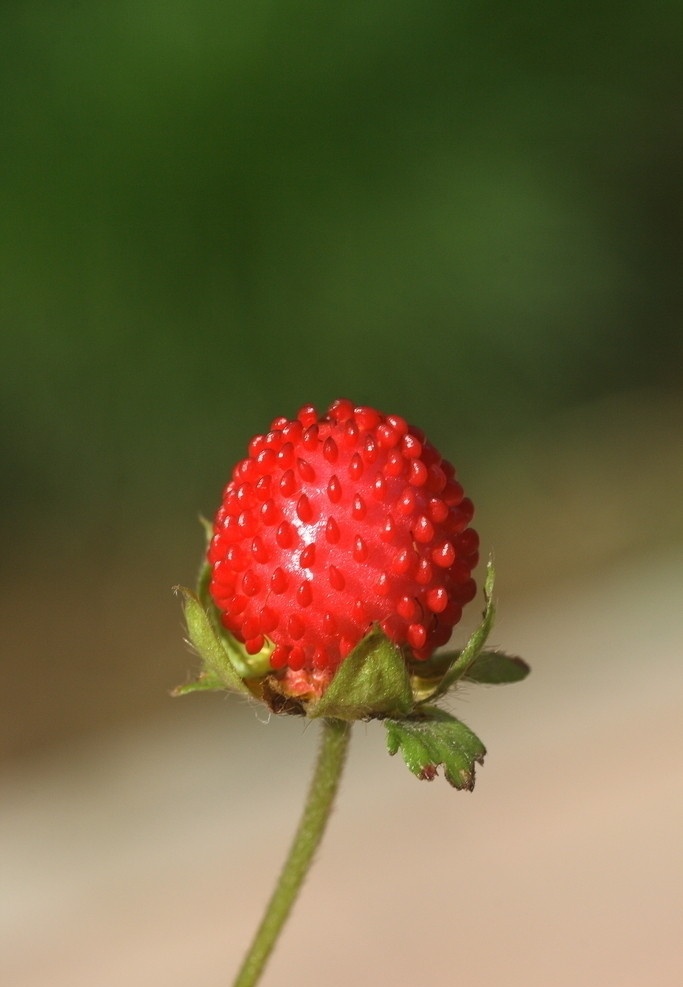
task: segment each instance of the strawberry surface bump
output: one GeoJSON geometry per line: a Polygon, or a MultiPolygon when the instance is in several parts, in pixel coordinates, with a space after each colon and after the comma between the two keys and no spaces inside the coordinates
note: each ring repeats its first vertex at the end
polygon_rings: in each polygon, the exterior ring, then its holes
{"type": "Polygon", "coordinates": [[[217,514],[207,558],[212,569],[210,591],[225,627],[254,655],[269,642],[273,644],[271,667],[330,675],[375,624],[413,660],[424,660],[449,639],[465,605],[477,591],[471,574],[478,561],[478,535],[469,525],[474,509],[455,477],[455,470],[422,435],[400,417],[338,399],[321,418],[312,406],[301,408],[296,419],[276,418],[268,432],[251,440],[247,457],[236,465],[217,514]]]}

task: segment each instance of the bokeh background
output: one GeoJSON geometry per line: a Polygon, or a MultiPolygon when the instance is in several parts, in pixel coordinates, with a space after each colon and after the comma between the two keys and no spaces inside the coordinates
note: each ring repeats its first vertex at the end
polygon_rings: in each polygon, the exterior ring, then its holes
{"type": "MultiPolygon", "coordinates": [[[[242,913],[216,877],[216,887],[201,895],[197,877],[168,892],[163,866],[148,870],[164,845],[170,857],[209,839],[196,818],[213,818],[211,839],[243,821],[245,846],[225,866],[254,857],[252,909],[235,933],[236,950],[251,928],[297,811],[274,813],[266,791],[286,794],[304,784],[313,733],[292,721],[260,730],[252,712],[219,696],[170,702],[168,691],[194,666],[184,645],[174,583],[192,583],[202,549],[197,513],[212,515],[233,461],[275,415],[294,413],[303,402],[323,407],[339,395],[404,415],[425,429],[457,468],[476,505],[483,546],[496,548],[502,611],[498,642],[525,652],[536,680],[483,702],[484,740],[507,753],[498,783],[508,794],[516,846],[529,856],[527,873],[538,873],[522,806],[544,818],[549,778],[560,777],[542,753],[592,779],[595,817],[582,838],[594,852],[580,893],[589,900],[623,874],[661,821],[681,820],[680,604],[683,565],[683,11],[678,3],[7,1],[0,12],[0,454],[2,459],[0,747],[12,868],[5,910],[13,984],[196,984],[201,940],[192,938],[189,915],[201,916],[215,892],[216,925],[231,906],[242,913]],[[672,758],[657,800],[592,889],[592,871],[657,756],[672,758]],[[577,730],[585,741],[616,722],[607,775],[576,761],[577,730]],[[253,767],[222,799],[224,778],[207,768],[234,749],[253,767]],[[162,901],[175,903],[154,934],[144,918],[162,901]],[[181,960],[168,947],[180,939],[175,921],[196,949],[181,960]],[[92,926],[85,949],[76,931],[88,914],[92,926]],[[292,763],[274,764],[274,750],[296,750],[292,763]],[[656,754],[641,738],[666,730],[656,754]],[[254,824],[249,806],[271,806],[254,824]],[[106,846],[116,875],[101,869],[106,846]]],[[[599,916],[576,933],[562,910],[577,900],[568,889],[533,914],[546,953],[520,934],[505,967],[508,983],[561,983],[553,954],[571,983],[680,982],[681,962],[666,916],[681,905],[681,860],[660,832],[661,858],[641,867],[650,916],[662,939],[643,954],[642,969],[630,951],[639,916],[624,916],[619,901],[604,900],[599,937],[612,933],[616,947],[579,970],[572,942],[589,940],[599,916]]],[[[494,767],[464,811],[461,796],[427,793],[393,765],[382,813],[446,820],[475,846],[497,812],[494,767]]],[[[329,851],[343,871],[356,865],[354,828],[386,765],[349,780],[348,830],[329,851]]],[[[509,874],[509,898],[491,870],[493,902],[481,900],[481,916],[524,899],[523,874],[509,874]]],[[[236,960],[218,935],[201,983],[222,983],[236,960]]],[[[422,968],[400,936],[388,941],[407,984],[422,968]]],[[[339,982],[373,982],[382,950],[371,951],[367,974],[346,972],[338,954],[339,982]]],[[[572,819],[578,779],[552,797],[572,819]]],[[[315,967],[328,946],[291,936],[315,967]]],[[[500,982],[471,957],[470,984],[500,982]]],[[[307,913],[312,921],[330,906],[320,884],[307,913]]],[[[273,985],[294,982],[284,960],[268,974],[273,985]]],[[[572,834],[556,835],[546,859],[558,861],[572,834]]],[[[430,967],[431,983],[450,984],[449,967],[430,967]]]]}

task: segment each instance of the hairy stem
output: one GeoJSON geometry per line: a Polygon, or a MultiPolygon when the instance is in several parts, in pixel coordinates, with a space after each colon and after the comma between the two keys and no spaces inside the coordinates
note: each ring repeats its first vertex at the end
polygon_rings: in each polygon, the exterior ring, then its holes
{"type": "Polygon", "coordinates": [[[324,719],[322,726],[322,740],[318,758],[300,822],[277,884],[243,964],[234,982],[234,987],[253,987],[258,981],[290,912],[311,865],[312,859],[325,831],[337,791],[349,744],[351,724],[337,719],[324,719]]]}

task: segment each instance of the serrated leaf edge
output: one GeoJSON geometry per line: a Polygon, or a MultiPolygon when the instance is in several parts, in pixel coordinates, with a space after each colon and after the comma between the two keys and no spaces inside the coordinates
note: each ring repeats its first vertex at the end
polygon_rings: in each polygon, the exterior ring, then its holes
{"type": "Polygon", "coordinates": [[[422,707],[419,715],[408,716],[401,719],[389,718],[384,721],[387,732],[387,747],[389,754],[393,756],[400,750],[405,764],[418,779],[431,781],[437,776],[439,767],[443,768],[445,779],[451,786],[459,790],[473,791],[475,784],[475,770],[476,764],[482,765],[486,754],[486,748],[478,736],[464,723],[438,707],[422,707]],[[440,723],[456,725],[466,731],[479,747],[478,753],[465,755],[471,766],[460,770],[457,776],[453,774],[445,760],[433,761],[413,765],[401,740],[400,733],[407,723],[417,726],[421,723],[425,725],[440,723]]]}

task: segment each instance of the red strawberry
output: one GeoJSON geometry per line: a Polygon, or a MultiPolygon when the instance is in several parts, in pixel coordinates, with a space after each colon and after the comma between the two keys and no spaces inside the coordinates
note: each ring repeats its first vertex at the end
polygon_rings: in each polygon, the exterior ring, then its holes
{"type": "Polygon", "coordinates": [[[478,560],[478,535],[469,526],[474,507],[455,478],[455,470],[425,438],[423,433],[400,418],[338,399],[321,418],[312,406],[301,408],[296,419],[276,418],[267,434],[256,436],[249,445],[248,457],[236,465],[216,517],[208,558],[212,570],[211,593],[225,625],[254,655],[270,640],[274,646],[270,660],[273,667],[321,673],[327,678],[375,623],[414,660],[424,660],[448,640],[464,606],[477,592],[471,573],[478,560]]]}

